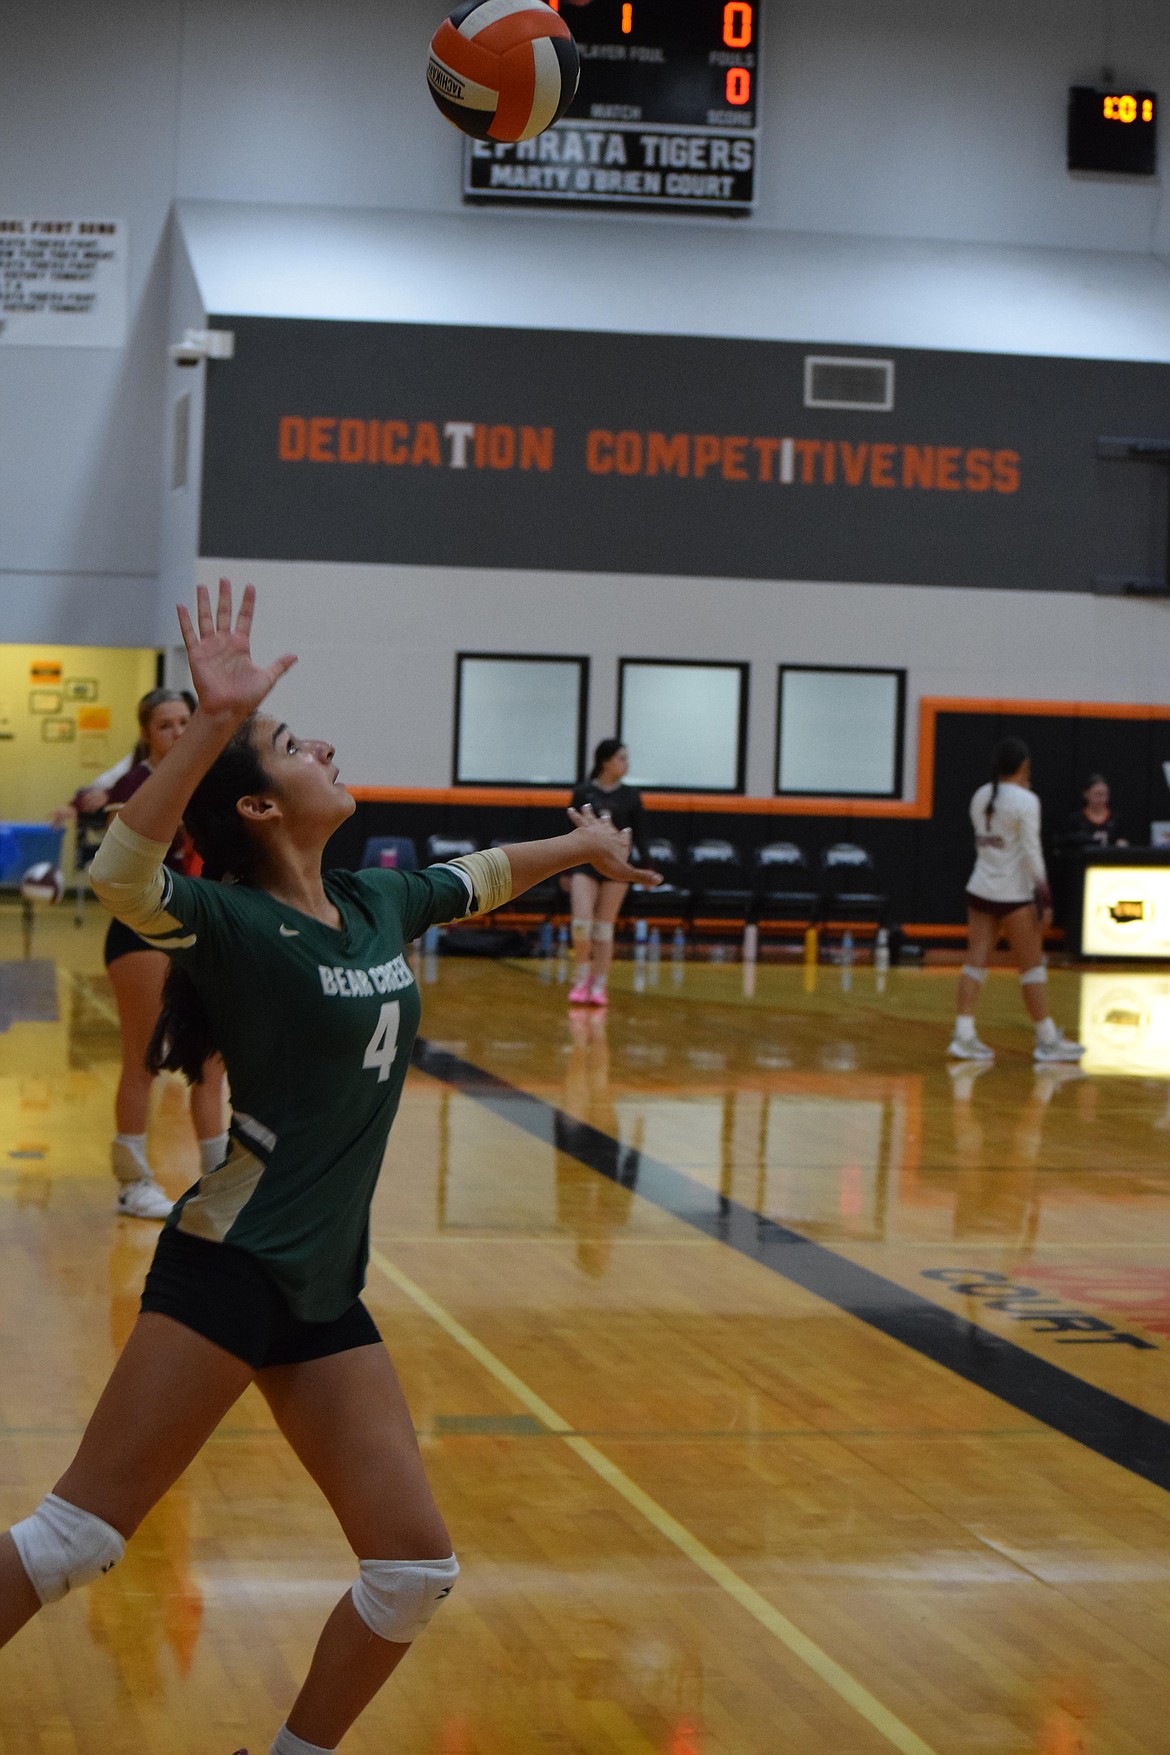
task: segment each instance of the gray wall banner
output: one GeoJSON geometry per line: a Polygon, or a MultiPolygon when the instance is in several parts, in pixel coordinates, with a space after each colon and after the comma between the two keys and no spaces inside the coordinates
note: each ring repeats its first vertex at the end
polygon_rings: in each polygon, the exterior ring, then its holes
{"type": "Polygon", "coordinates": [[[209,363],[200,554],[254,559],[397,563],[1087,591],[1096,572],[1158,574],[1165,554],[1165,471],[1097,459],[1097,436],[1163,437],[1170,428],[1170,366],[662,336],[220,317],[215,322],[236,332],[235,359],[209,363]],[[894,404],[889,410],[805,406],[805,360],[823,356],[891,360],[894,404]]]}

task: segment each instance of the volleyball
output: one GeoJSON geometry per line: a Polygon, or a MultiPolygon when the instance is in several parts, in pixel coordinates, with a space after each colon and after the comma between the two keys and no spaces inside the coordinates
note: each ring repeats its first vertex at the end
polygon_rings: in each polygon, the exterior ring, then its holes
{"type": "Polygon", "coordinates": [[[460,130],[473,137],[511,143],[531,139],[549,128],[563,116],[576,92],[580,69],[577,47],[567,25],[545,0],[464,0],[441,25],[432,39],[427,71],[428,86],[439,111],[460,130]]]}
{"type": "Polygon", "coordinates": [[[23,899],[28,902],[57,903],[64,893],[64,880],[62,872],[48,862],[33,864],[25,872],[21,881],[20,892],[23,899]]]}

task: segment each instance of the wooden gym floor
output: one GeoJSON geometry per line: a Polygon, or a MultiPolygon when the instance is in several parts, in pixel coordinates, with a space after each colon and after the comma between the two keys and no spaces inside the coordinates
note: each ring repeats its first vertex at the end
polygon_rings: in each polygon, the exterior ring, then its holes
{"type": "MultiPolygon", "coordinates": [[[[618,966],[609,1016],[567,1014],[562,968],[449,959],[421,967],[425,1045],[411,1076],[374,1209],[369,1301],[396,1360],[465,1574],[450,1605],[343,1747],[355,1755],[1061,1755],[1170,1753],[1170,977],[1057,971],[1051,984],[1058,1021],[1090,1040],[1085,1076],[1033,1069],[1015,981],[996,974],[985,992],[985,1033],[1000,1054],[990,1071],[950,1073],[944,1058],[954,973],[760,966],[750,993],[738,964],[618,966]]],[[[47,1612],[0,1656],[0,1752],[22,1755],[265,1755],[328,1610],[354,1571],[328,1513],[250,1391],[136,1539],[114,1577],[47,1612]]],[[[23,963],[17,914],[0,913],[0,1522],[25,1515],[63,1466],[130,1324],[156,1230],[114,1217],[107,1161],[118,1048],[95,911],[78,931],[63,908],[41,918],[32,963],[23,963]]],[[[181,1086],[160,1084],[150,1149],[171,1192],[195,1175],[181,1086]]]]}

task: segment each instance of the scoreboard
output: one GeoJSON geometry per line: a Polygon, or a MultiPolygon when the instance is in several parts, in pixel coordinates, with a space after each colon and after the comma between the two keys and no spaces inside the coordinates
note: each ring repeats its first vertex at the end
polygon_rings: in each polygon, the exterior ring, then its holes
{"type": "Polygon", "coordinates": [[[1076,85],[1069,90],[1067,153],[1068,170],[1074,171],[1153,176],[1157,168],[1157,94],[1150,90],[1114,91],[1076,85]]]}
{"type": "Polygon", "coordinates": [[[579,46],[581,83],[565,118],[546,134],[516,145],[469,139],[465,148],[464,197],[468,202],[531,203],[747,213],[755,202],[763,0],[586,0],[585,5],[556,0],[579,46]]]}

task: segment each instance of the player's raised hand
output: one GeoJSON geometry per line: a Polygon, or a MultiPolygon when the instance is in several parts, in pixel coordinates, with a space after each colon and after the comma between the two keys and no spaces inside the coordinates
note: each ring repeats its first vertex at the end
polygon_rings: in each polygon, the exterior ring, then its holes
{"type": "Polygon", "coordinates": [[[207,587],[197,586],[197,628],[185,605],[178,606],[178,616],[199,704],[204,713],[243,722],[256,710],[277,682],[297,661],[295,655],[285,654],[266,667],[255,664],[250,653],[250,636],[255,604],[255,587],[245,587],[233,628],[231,584],[221,578],[214,620],[207,587]]]}
{"type": "Polygon", "coordinates": [[[582,849],[582,862],[591,865],[597,872],[614,881],[634,883],[647,887],[657,887],[663,880],[660,874],[629,863],[631,833],[629,829],[617,831],[608,815],[597,816],[587,803],[580,811],[570,807],[568,813],[580,838],[582,849]]]}

